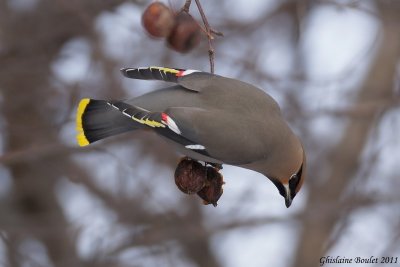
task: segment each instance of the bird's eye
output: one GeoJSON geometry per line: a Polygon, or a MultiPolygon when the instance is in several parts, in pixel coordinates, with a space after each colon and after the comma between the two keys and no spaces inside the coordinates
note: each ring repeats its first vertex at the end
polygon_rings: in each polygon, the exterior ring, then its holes
{"type": "Polygon", "coordinates": [[[299,170],[296,174],[296,176],[300,178],[302,176],[303,164],[302,164],[299,170]]]}
{"type": "Polygon", "coordinates": [[[296,174],[294,174],[289,180],[289,187],[291,191],[295,191],[296,188],[299,183],[300,179],[300,177],[296,174]]]}
{"type": "Polygon", "coordinates": [[[293,199],[296,194],[296,190],[300,182],[301,177],[302,175],[302,171],[303,165],[302,165],[297,173],[292,175],[290,179],[289,180],[289,188],[293,199]]]}
{"type": "Polygon", "coordinates": [[[301,165],[301,166],[297,173],[292,175],[290,179],[289,180],[289,188],[294,191],[298,185],[300,181],[302,174],[303,165],[301,165]]]}

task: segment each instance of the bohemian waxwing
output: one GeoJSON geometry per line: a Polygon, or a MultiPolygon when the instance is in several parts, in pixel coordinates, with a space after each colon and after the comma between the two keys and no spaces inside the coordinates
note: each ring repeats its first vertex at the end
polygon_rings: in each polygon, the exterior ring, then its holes
{"type": "Polygon", "coordinates": [[[157,67],[147,68],[126,68],[121,70],[122,74],[128,78],[148,80],[160,80],[177,84],[125,101],[114,101],[82,99],[79,104],[77,118],[77,140],[80,146],[85,146],[98,140],[121,133],[137,129],[151,129],[173,143],[177,150],[191,158],[210,163],[234,165],[259,172],[271,180],[285,199],[285,203],[288,208],[296,194],[300,189],[304,180],[306,159],[302,144],[283,119],[278,104],[265,92],[245,82],[205,72],[157,67]]]}

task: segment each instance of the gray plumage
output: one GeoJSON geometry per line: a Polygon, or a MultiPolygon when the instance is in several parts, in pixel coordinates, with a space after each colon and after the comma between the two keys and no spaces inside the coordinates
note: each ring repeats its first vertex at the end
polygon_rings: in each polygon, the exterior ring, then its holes
{"type": "Polygon", "coordinates": [[[82,121],[83,135],[93,137],[88,143],[122,132],[140,128],[153,128],[158,133],[172,142],[177,150],[192,158],[213,163],[224,163],[254,170],[267,176],[278,188],[281,194],[285,197],[286,205],[290,206],[292,200],[302,185],[305,171],[305,155],[301,142],[294,134],[282,117],[279,107],[275,100],[263,91],[250,84],[238,80],[202,72],[196,72],[164,68],[155,67],[151,68],[127,69],[121,70],[124,75],[130,78],[143,79],[155,79],[174,82],[178,85],[157,90],[130,100],[122,101],[97,101],[91,100],[82,115],[82,121]],[[95,136],[98,131],[106,131],[108,135],[95,136]],[[90,113],[91,104],[98,110],[90,113]],[[176,130],[171,122],[177,125],[176,130]],[[197,145],[205,149],[198,149],[197,145]]]}

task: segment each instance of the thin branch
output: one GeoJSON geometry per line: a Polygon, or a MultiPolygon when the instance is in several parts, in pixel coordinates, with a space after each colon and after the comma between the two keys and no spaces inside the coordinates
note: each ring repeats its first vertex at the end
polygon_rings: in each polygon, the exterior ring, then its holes
{"type": "MultiPolygon", "coordinates": [[[[212,44],[212,40],[214,39],[214,35],[220,36],[224,36],[223,35],[222,33],[211,28],[206,16],[201,5],[200,0],[195,0],[198,9],[202,19],[203,23],[204,24],[208,40],[209,53],[210,67],[210,72],[214,74],[214,67],[215,51],[212,44]]],[[[187,0],[184,7],[184,9],[187,4],[192,1],[187,0]]]]}
{"type": "Polygon", "coordinates": [[[185,4],[184,5],[181,10],[181,12],[185,12],[188,13],[189,11],[192,0],[186,0],[185,4]]]}
{"type": "Polygon", "coordinates": [[[213,47],[212,42],[210,26],[202,8],[201,4],[199,0],[195,0],[197,6],[200,14],[202,18],[207,34],[209,50],[210,70],[211,73],[214,73],[214,67],[215,51],[213,47]]]}
{"type": "MultiPolygon", "coordinates": [[[[214,39],[214,35],[219,36],[223,36],[223,33],[211,28],[203,9],[199,0],[195,0],[197,7],[202,18],[202,19],[205,29],[204,29],[200,26],[201,29],[206,33],[208,41],[210,66],[210,72],[214,74],[214,72],[215,66],[214,68],[215,51],[212,44],[212,40],[214,39]]],[[[186,0],[184,5],[181,9],[181,12],[185,12],[189,13],[189,11],[192,0],[186,0]]]]}

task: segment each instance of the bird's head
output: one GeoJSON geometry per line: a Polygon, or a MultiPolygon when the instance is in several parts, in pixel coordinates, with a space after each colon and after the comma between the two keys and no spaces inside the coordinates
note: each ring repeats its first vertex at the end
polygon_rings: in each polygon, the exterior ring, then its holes
{"type": "Polygon", "coordinates": [[[305,178],[306,158],[303,148],[302,149],[302,158],[299,164],[297,164],[297,168],[289,174],[282,176],[274,178],[269,178],[274,184],[277,188],[279,192],[284,198],[286,207],[289,208],[294,198],[301,188],[305,178]]]}

